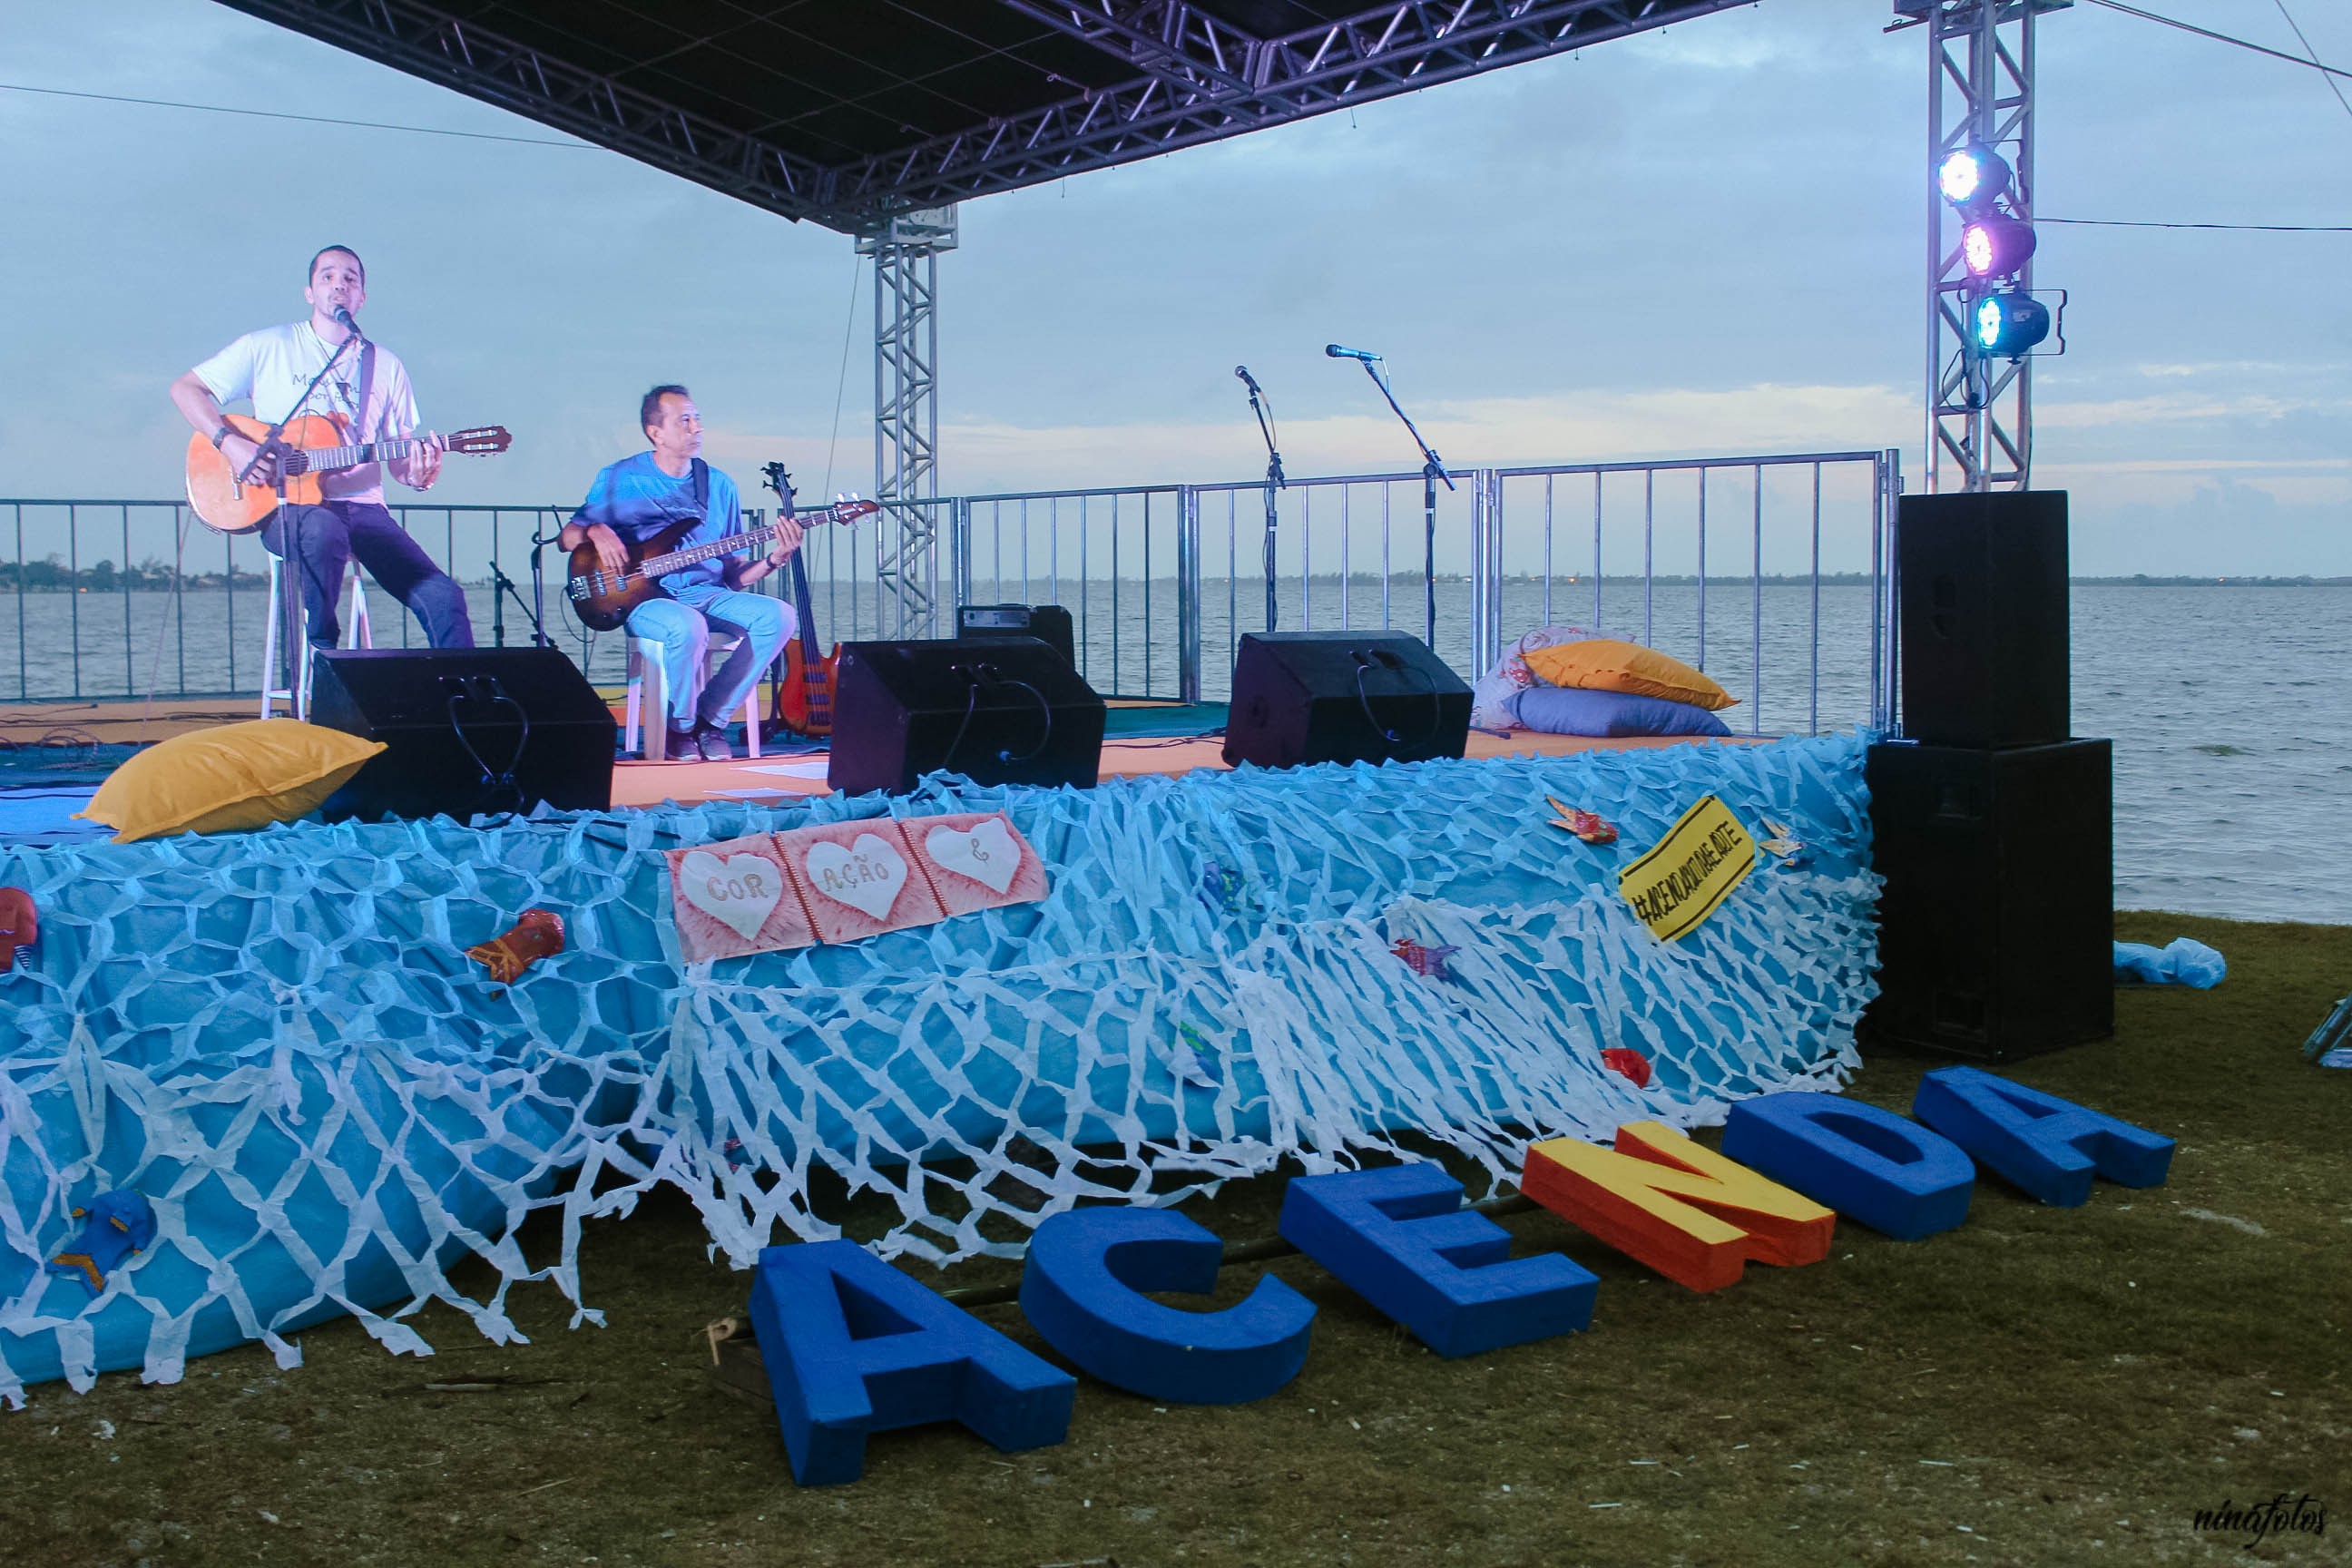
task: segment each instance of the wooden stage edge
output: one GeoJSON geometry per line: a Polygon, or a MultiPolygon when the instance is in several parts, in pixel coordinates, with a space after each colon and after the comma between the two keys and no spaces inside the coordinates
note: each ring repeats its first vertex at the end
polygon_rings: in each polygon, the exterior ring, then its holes
{"type": "MultiPolygon", "coordinates": [[[[107,700],[0,705],[0,743],[31,744],[47,739],[89,740],[113,744],[142,744],[257,716],[251,699],[107,700]]],[[[714,799],[769,801],[828,794],[826,752],[811,752],[721,763],[616,763],[611,796],[614,806],[696,804],[714,799]]],[[[1136,738],[1106,742],[1098,774],[1102,779],[1224,770],[1219,739],[1136,738]]],[[[1475,729],[1468,737],[1466,757],[1559,756],[1593,751],[1623,751],[1690,743],[1753,743],[1759,737],[1593,739],[1516,731],[1503,736],[1475,729]]]]}
{"type": "MultiPolygon", "coordinates": [[[[667,803],[689,805],[719,798],[773,803],[785,797],[829,795],[824,774],[829,761],[824,752],[720,763],[618,763],[614,773],[613,805],[644,806],[667,803]]],[[[1103,747],[1098,778],[1178,775],[1202,770],[1226,771],[1218,739],[1138,739],[1108,741],[1103,747]]],[[[1514,731],[1507,737],[1473,730],[1465,753],[1470,760],[1510,756],[1560,756],[1592,751],[1624,751],[1688,743],[1753,743],[1755,737],[1591,739],[1514,731]]]]}

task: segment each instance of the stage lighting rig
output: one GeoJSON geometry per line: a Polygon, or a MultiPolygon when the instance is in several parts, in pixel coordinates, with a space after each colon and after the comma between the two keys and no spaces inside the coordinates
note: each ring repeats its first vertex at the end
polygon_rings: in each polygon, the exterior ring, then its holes
{"type": "Polygon", "coordinates": [[[2005,279],[2016,275],[2032,256],[2038,240],[2031,224],[2004,213],[1990,213],[1970,219],[1962,229],[1962,260],[1970,276],[1979,279],[2005,279]]]}
{"type": "Polygon", "coordinates": [[[2012,289],[1987,294],[1974,305],[1970,343],[1977,353],[1987,358],[2021,359],[2050,335],[2053,319],[2051,309],[2031,295],[2012,289]]]}
{"type": "Polygon", "coordinates": [[[2012,176],[2009,164],[1990,148],[1973,143],[1954,150],[1946,156],[1937,169],[1937,184],[1944,198],[1965,214],[1973,215],[1990,211],[2010,191],[2012,176]]]}

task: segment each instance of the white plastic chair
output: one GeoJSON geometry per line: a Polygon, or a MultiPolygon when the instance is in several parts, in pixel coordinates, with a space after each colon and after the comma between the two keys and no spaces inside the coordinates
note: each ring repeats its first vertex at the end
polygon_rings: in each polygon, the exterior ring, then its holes
{"type": "MultiPolygon", "coordinates": [[[[668,732],[666,679],[660,643],[630,636],[627,640],[626,688],[624,751],[639,750],[640,730],[644,730],[643,754],[647,762],[666,761],[668,732]],[[640,723],[644,715],[653,716],[652,723],[640,723]]],[[[760,758],[759,681],[755,680],[745,697],[741,712],[746,731],[748,758],[760,758]]],[[[714,670],[736,647],[740,639],[713,634],[709,640],[709,669],[714,670]]]]}
{"type": "MultiPolygon", "coordinates": [[[[274,559],[268,575],[270,587],[263,655],[263,686],[259,704],[259,718],[272,718],[277,703],[285,702],[290,717],[307,721],[315,660],[307,654],[298,662],[298,691],[273,686],[278,658],[282,605],[282,564],[274,559]]],[[[355,560],[348,563],[349,605],[341,619],[342,647],[373,647],[366,596],[360,569],[355,560]]]]}

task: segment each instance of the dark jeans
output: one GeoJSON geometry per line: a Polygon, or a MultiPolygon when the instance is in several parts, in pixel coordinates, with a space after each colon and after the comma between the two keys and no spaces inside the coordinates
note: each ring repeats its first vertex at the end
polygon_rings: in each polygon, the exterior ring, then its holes
{"type": "Polygon", "coordinates": [[[474,638],[464,593],[378,503],[333,500],[320,505],[290,507],[273,516],[264,527],[263,541],[271,552],[283,558],[286,513],[292,512],[301,552],[299,576],[310,643],[317,647],[333,647],[341,642],[340,594],[347,563],[353,558],[389,593],[417,616],[433,647],[473,647],[474,638]]]}

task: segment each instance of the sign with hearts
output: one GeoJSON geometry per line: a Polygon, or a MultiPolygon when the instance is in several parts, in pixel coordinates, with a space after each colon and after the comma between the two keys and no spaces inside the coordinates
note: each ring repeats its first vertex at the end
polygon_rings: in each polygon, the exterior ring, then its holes
{"type": "Polygon", "coordinates": [[[937,921],[945,916],[926,878],[915,872],[899,822],[884,818],[800,829],[774,840],[804,895],[811,921],[822,942],[845,942],[937,921]]]}
{"type": "Polygon", "coordinates": [[[1041,858],[1005,813],[854,821],[667,851],[680,954],[687,963],[829,942],[851,942],[954,916],[1045,899],[1048,885],[1041,858]]]}
{"type": "Polygon", "coordinates": [[[812,944],[818,939],[775,839],[765,835],[691,848],[667,851],[681,955],[688,963],[812,944]]]}
{"type": "Polygon", "coordinates": [[[1047,889],[1043,865],[1034,850],[1003,813],[961,815],[909,819],[900,824],[945,912],[951,916],[1044,899],[1047,889]]]}

